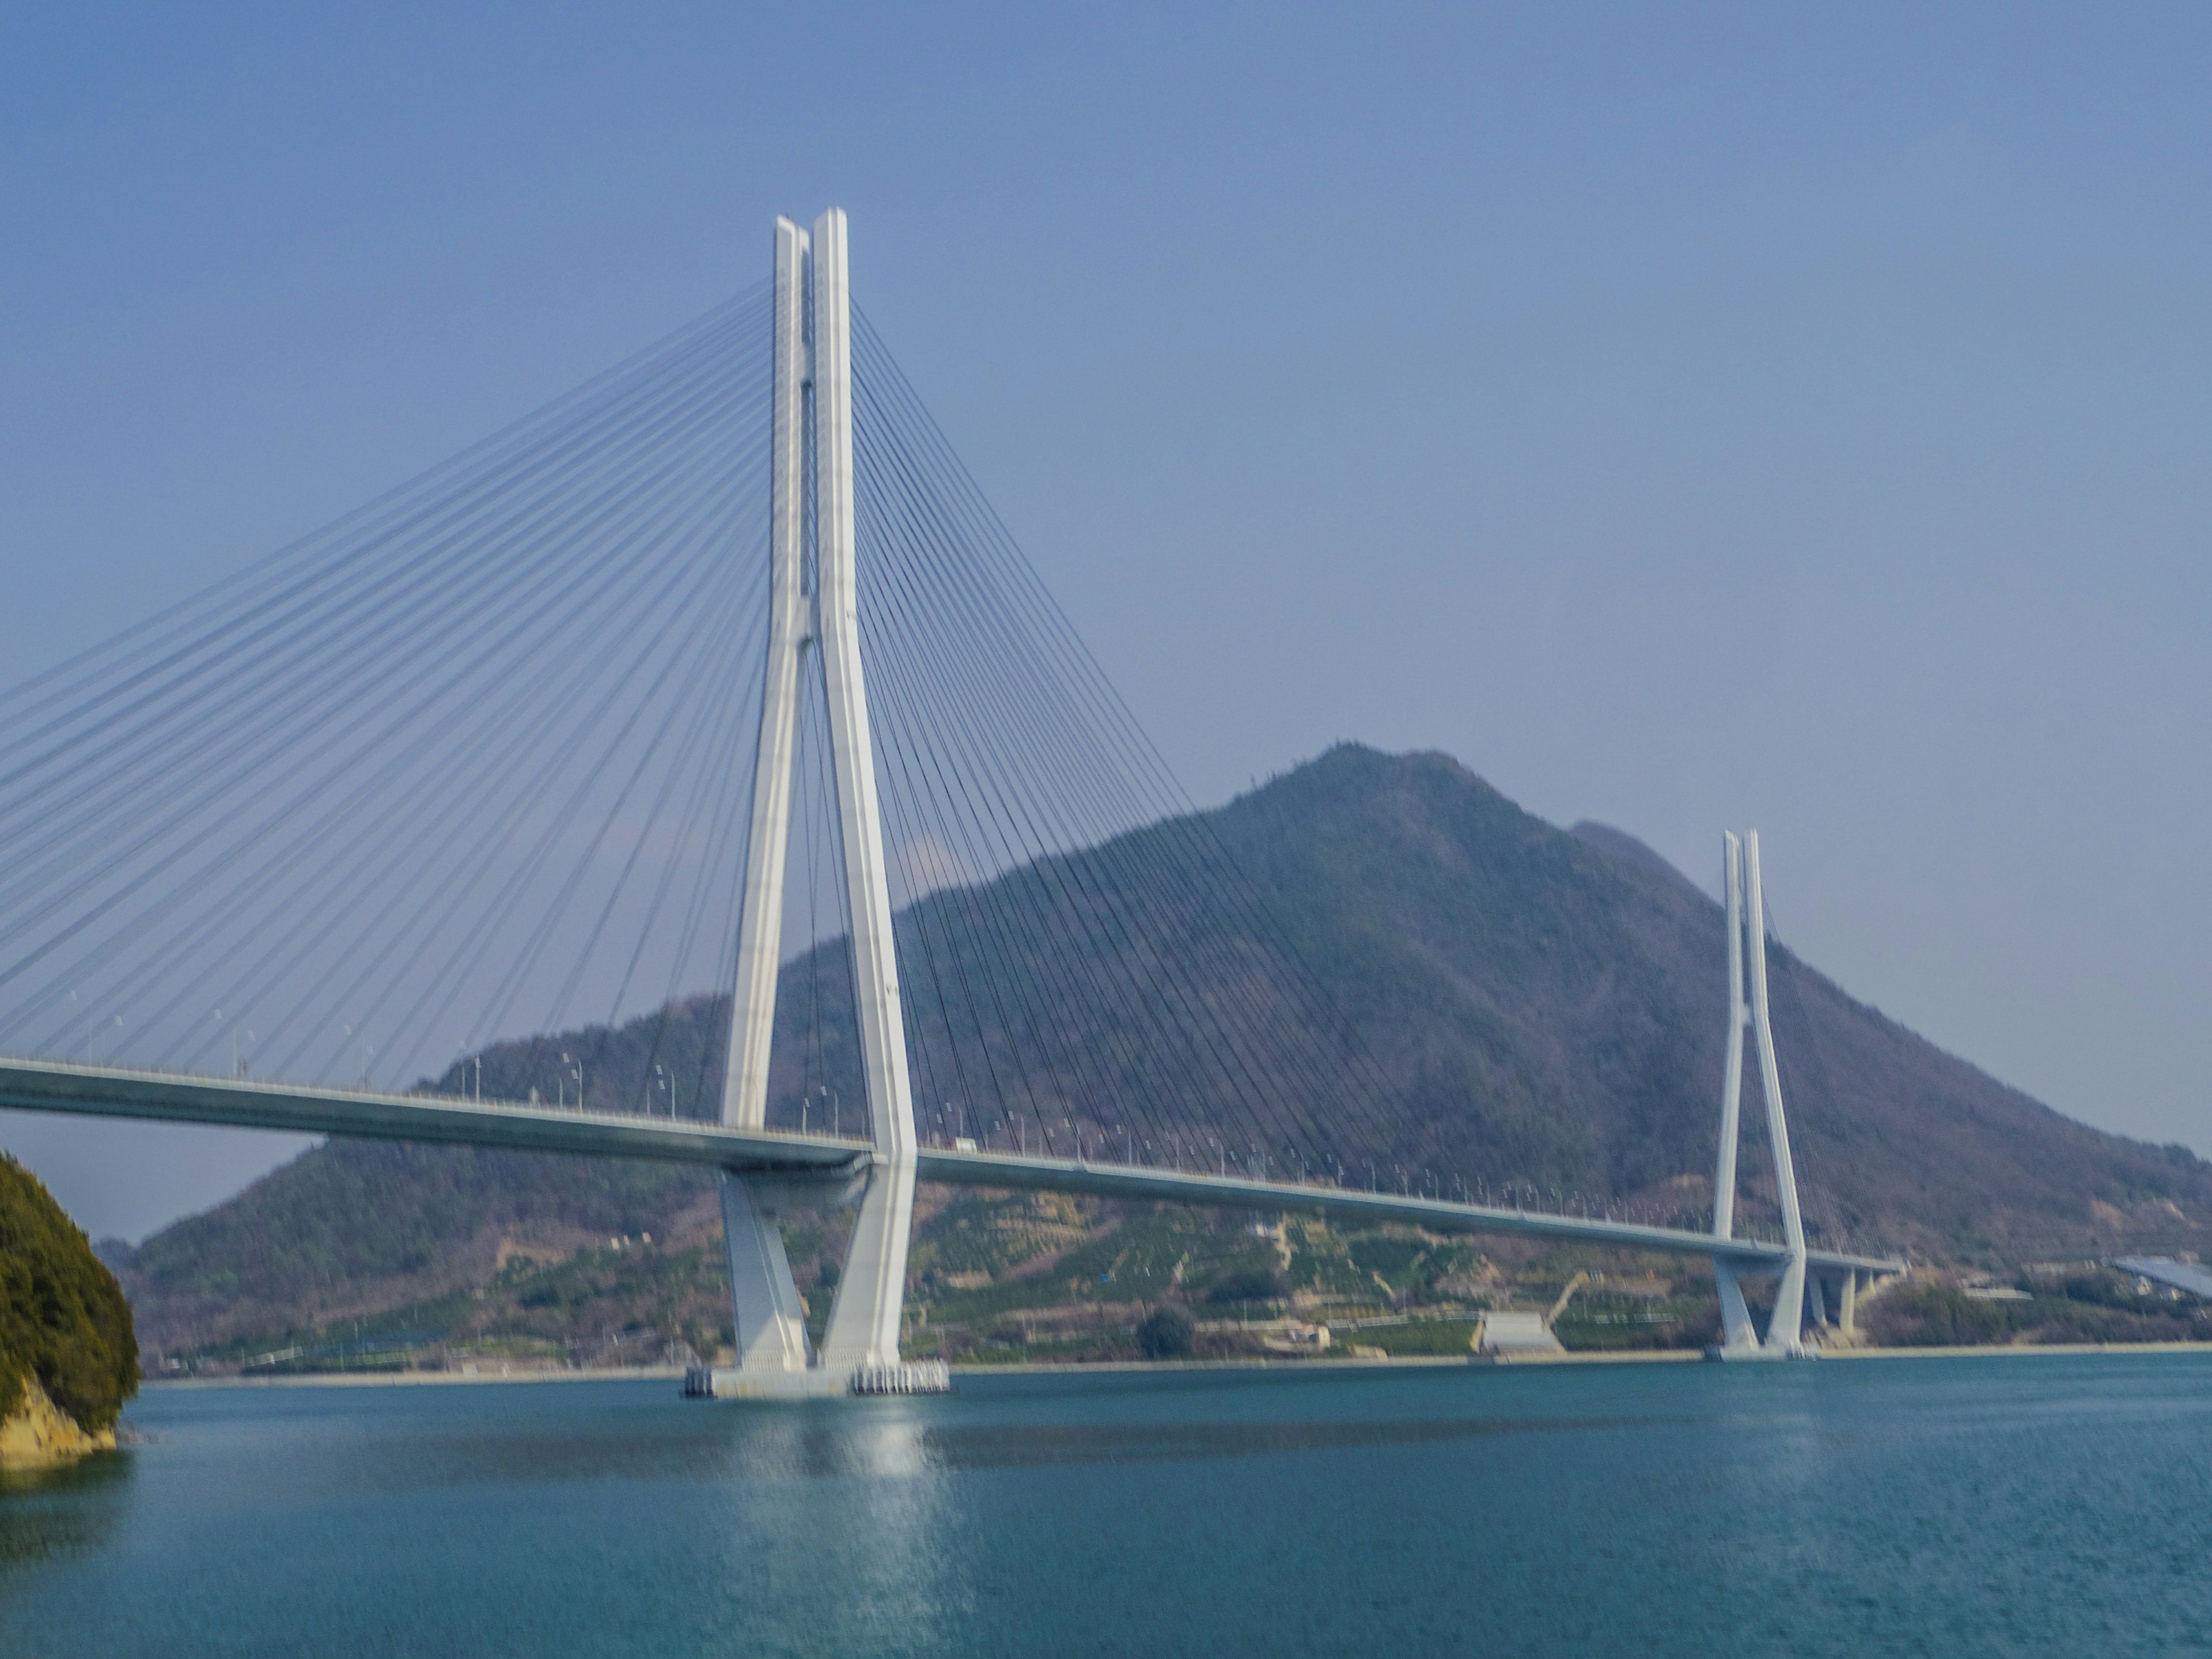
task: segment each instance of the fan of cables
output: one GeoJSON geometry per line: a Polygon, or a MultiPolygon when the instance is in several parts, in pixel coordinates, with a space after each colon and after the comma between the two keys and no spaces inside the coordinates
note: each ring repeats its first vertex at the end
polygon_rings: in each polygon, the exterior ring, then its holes
{"type": "Polygon", "coordinates": [[[309,538],[0,697],[0,1048],[322,1081],[403,1080],[505,1030],[561,1024],[588,983],[604,1012],[717,978],[735,898],[727,834],[749,784],[747,696],[757,697],[766,495],[767,294],[741,296],[477,447],[309,538]]]}
{"type": "MultiPolygon", "coordinates": [[[[534,1037],[559,1049],[595,1107],[714,1113],[723,1067],[767,640],[770,319],[766,289],[745,293],[495,437],[234,578],[0,696],[0,1050],[387,1087],[453,1075],[459,1058],[534,1037]]],[[[1356,1048],[1265,892],[1186,798],[864,317],[854,349],[860,621],[917,1104],[926,1134],[1138,1161],[1320,1176],[1389,1134],[1389,1088],[1356,1048]]],[[[838,824],[817,661],[809,659],[802,704],[771,1121],[858,1130],[863,1121],[838,824]]]]}

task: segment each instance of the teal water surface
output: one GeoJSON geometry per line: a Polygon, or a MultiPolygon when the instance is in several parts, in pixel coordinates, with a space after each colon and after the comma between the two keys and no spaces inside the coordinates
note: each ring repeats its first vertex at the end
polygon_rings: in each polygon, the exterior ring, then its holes
{"type": "Polygon", "coordinates": [[[0,1655],[2106,1655],[2202,1652],[2212,1646],[2212,1359],[2111,1355],[1804,1364],[1026,1376],[966,1379],[951,1398],[763,1406],[683,1402],[669,1382],[151,1389],[130,1413],[145,1443],[66,1473],[0,1487],[0,1655]]]}

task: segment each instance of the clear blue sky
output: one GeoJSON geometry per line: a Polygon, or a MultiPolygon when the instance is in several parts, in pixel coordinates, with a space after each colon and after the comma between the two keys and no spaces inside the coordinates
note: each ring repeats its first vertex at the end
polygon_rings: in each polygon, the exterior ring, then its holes
{"type": "MultiPolygon", "coordinates": [[[[2212,438],[2212,19],[2185,8],[1054,8],[16,7],[0,28],[0,678],[29,674],[441,458],[765,273],[770,216],[848,208],[860,298],[1196,798],[1211,802],[1340,738],[1449,750],[1536,812],[1625,826],[1711,884],[1722,826],[1761,827],[1782,934],[1859,995],[2055,1105],[2103,1126],[2212,1151],[2207,767],[2212,438]]],[[[220,1196],[282,1149],[253,1138],[0,1115],[0,1130],[94,1230],[133,1233],[220,1196]]]]}

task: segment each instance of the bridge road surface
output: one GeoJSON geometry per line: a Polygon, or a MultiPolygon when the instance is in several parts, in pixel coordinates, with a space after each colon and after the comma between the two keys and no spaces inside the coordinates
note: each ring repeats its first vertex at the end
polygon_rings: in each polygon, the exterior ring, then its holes
{"type": "MultiPolygon", "coordinates": [[[[742,1173],[830,1181],[865,1170],[872,1155],[868,1143],[835,1136],[733,1129],[717,1123],[426,1095],[398,1095],[42,1060],[0,1057],[0,1108],[688,1164],[742,1173]]],[[[1407,1222],[1439,1232],[1504,1234],[1724,1261],[1751,1274],[1780,1272],[1789,1255],[1783,1244],[1662,1227],[1304,1182],[1285,1182],[1151,1166],[926,1145],[920,1150],[918,1179],[954,1185],[1087,1194],[1109,1198],[1317,1215],[1353,1223],[1407,1222]]],[[[1807,1256],[1811,1271],[1902,1273],[1904,1261],[1813,1249],[1807,1256]]]]}

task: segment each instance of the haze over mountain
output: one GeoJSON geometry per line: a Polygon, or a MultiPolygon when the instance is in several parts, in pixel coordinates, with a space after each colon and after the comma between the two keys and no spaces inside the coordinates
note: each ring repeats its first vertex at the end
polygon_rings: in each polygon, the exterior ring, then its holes
{"type": "MultiPolygon", "coordinates": [[[[1523,1182],[1699,1224],[1708,1211],[1724,1023],[1723,915],[1714,900],[1628,835],[1590,823],[1566,832],[1532,817],[1444,755],[1388,755],[1346,744],[1206,815],[1209,830],[1258,886],[1343,1026],[1345,1065],[1376,1068],[1389,1110],[1358,1128],[1376,1163],[1523,1182]]],[[[2069,1120],[1858,1002],[1778,945],[1771,951],[1776,1032],[1809,1229],[1817,1239],[1877,1243],[1935,1260],[1993,1262],[2104,1253],[2120,1244],[2198,1248],[2212,1235],[2212,1168],[2185,1150],[2133,1142],[2069,1120]]],[[[159,1232],[138,1249],[110,1246],[155,1346],[191,1333],[270,1328],[485,1283],[517,1247],[567,1250],[590,1238],[712,1229],[706,1182],[695,1172],[460,1151],[332,1143],[311,1152],[222,1206],[159,1232]]],[[[666,1075],[653,1109],[712,1115],[727,1003],[704,996],[617,1029],[585,1029],[498,1046],[482,1055],[483,1094],[510,1098],[566,1088],[561,1054],[581,1055],[596,1079],[666,1075]]],[[[795,1126],[809,1090],[858,1099],[842,939],[793,958],[782,981],[770,1121],[795,1126]]],[[[1772,1206],[1753,1110],[1747,1112],[1744,1211],[1754,1224],[1772,1206]]],[[[1309,990],[1263,981],[1270,954],[1254,949],[1242,1007],[1303,1006],[1309,990]]],[[[1351,1095],[1344,1078],[1322,1075],[1285,1082],[1312,1091],[1285,1109],[1323,1117],[1351,1095]]],[[[1192,916],[1146,911],[1127,948],[1174,950],[1192,916]]],[[[1056,1040],[1071,1050],[1106,1042],[1079,1017],[1056,1040]]],[[[909,995],[924,994],[931,970],[908,963],[909,995]]],[[[996,972],[1042,971],[1018,951],[996,972]]],[[[1003,891],[1035,877],[1018,870],[988,884],[1003,891]]],[[[1059,1104],[1081,1122],[1088,1109],[1073,1097],[1059,1104]]],[[[969,969],[994,971],[979,945],[969,969]]]]}

